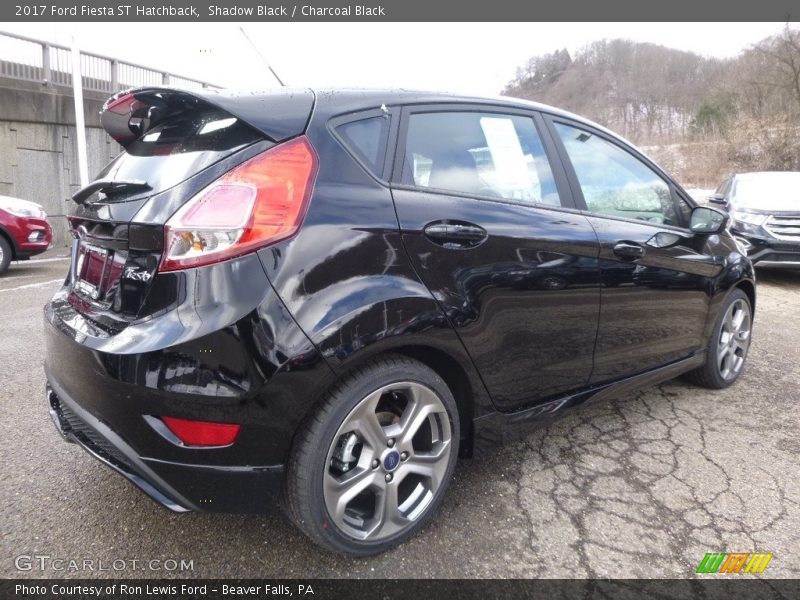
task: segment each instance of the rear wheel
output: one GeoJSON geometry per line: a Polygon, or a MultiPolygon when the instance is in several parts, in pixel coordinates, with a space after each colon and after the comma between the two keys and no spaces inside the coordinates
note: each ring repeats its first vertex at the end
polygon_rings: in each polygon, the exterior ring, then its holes
{"type": "Polygon", "coordinates": [[[423,526],[440,504],[452,475],[458,453],[459,423],[455,401],[445,382],[430,368],[407,357],[392,357],[380,360],[360,369],[343,380],[327,395],[316,413],[298,435],[287,475],[287,503],[292,519],[314,542],[332,551],[362,556],[378,553],[403,541],[423,526]]]}
{"type": "Polygon", "coordinates": [[[3,274],[8,268],[10,264],[12,257],[12,250],[10,245],[6,239],[0,234],[0,274],[3,274]]]}
{"type": "Polygon", "coordinates": [[[721,389],[732,385],[738,378],[743,370],[750,344],[752,327],[752,308],[748,297],[741,289],[734,289],[727,297],[721,309],[707,348],[706,364],[686,375],[689,380],[699,385],[713,389],[721,389]]]}

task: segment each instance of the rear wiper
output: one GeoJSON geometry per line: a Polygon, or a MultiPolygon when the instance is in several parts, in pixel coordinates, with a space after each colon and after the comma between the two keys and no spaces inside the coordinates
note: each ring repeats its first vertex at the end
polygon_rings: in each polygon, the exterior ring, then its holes
{"type": "Polygon", "coordinates": [[[94,181],[77,192],[71,198],[78,204],[83,204],[86,199],[96,192],[113,192],[125,190],[146,189],[151,189],[151,186],[144,181],[140,180],[106,180],[102,179],[94,181]]]}

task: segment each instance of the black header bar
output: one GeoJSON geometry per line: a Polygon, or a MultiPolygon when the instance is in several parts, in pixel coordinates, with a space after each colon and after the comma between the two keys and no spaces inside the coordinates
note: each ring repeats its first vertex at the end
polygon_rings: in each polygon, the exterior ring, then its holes
{"type": "Polygon", "coordinates": [[[346,579],[249,579],[245,580],[189,579],[132,580],[125,579],[50,579],[0,580],[0,597],[4,600],[119,600],[239,600],[243,599],[266,600],[282,598],[323,600],[349,598],[361,600],[406,600],[410,598],[446,598],[450,600],[513,600],[529,598],[557,598],[581,600],[617,598],[660,599],[704,598],[710,600],[796,598],[798,580],[773,580],[745,577],[706,576],[697,579],[677,580],[507,580],[482,579],[478,580],[431,580],[415,579],[397,580],[375,579],[366,580],[346,579]]]}
{"type": "MultiPolygon", "coordinates": [[[[306,21],[421,22],[469,22],[616,21],[706,21],[764,21],[784,22],[800,20],[800,4],[795,0],[760,0],[756,2],[724,2],[720,0],[578,0],[358,0],[175,0],[10,0],[0,3],[0,21],[55,22],[81,21],[86,22],[220,21],[265,22],[306,21]]],[[[446,30],[442,40],[446,43],[446,30]]]]}

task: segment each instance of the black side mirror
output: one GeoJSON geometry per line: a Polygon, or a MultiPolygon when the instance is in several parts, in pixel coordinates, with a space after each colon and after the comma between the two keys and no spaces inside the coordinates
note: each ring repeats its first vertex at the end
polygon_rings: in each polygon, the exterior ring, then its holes
{"type": "Polygon", "coordinates": [[[715,234],[724,230],[728,223],[729,217],[727,213],[718,209],[709,207],[698,206],[693,209],[690,220],[690,229],[693,233],[706,234],[715,234]]]}
{"type": "Polygon", "coordinates": [[[723,206],[727,206],[727,201],[723,193],[715,193],[707,198],[709,203],[718,204],[723,206]]]}

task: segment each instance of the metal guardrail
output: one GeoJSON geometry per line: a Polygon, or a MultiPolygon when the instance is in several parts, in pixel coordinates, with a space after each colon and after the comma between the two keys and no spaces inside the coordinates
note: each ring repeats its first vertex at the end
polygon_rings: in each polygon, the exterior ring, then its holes
{"type": "MultiPolygon", "coordinates": [[[[72,86],[72,57],[70,48],[24,36],[4,32],[0,32],[0,76],[49,85],[72,86]],[[14,57],[11,61],[5,57],[14,57]]],[[[152,85],[171,85],[191,89],[220,87],[208,82],[180,76],[167,72],[97,54],[80,51],[81,76],[84,90],[113,94],[124,89],[152,85]]]]}

